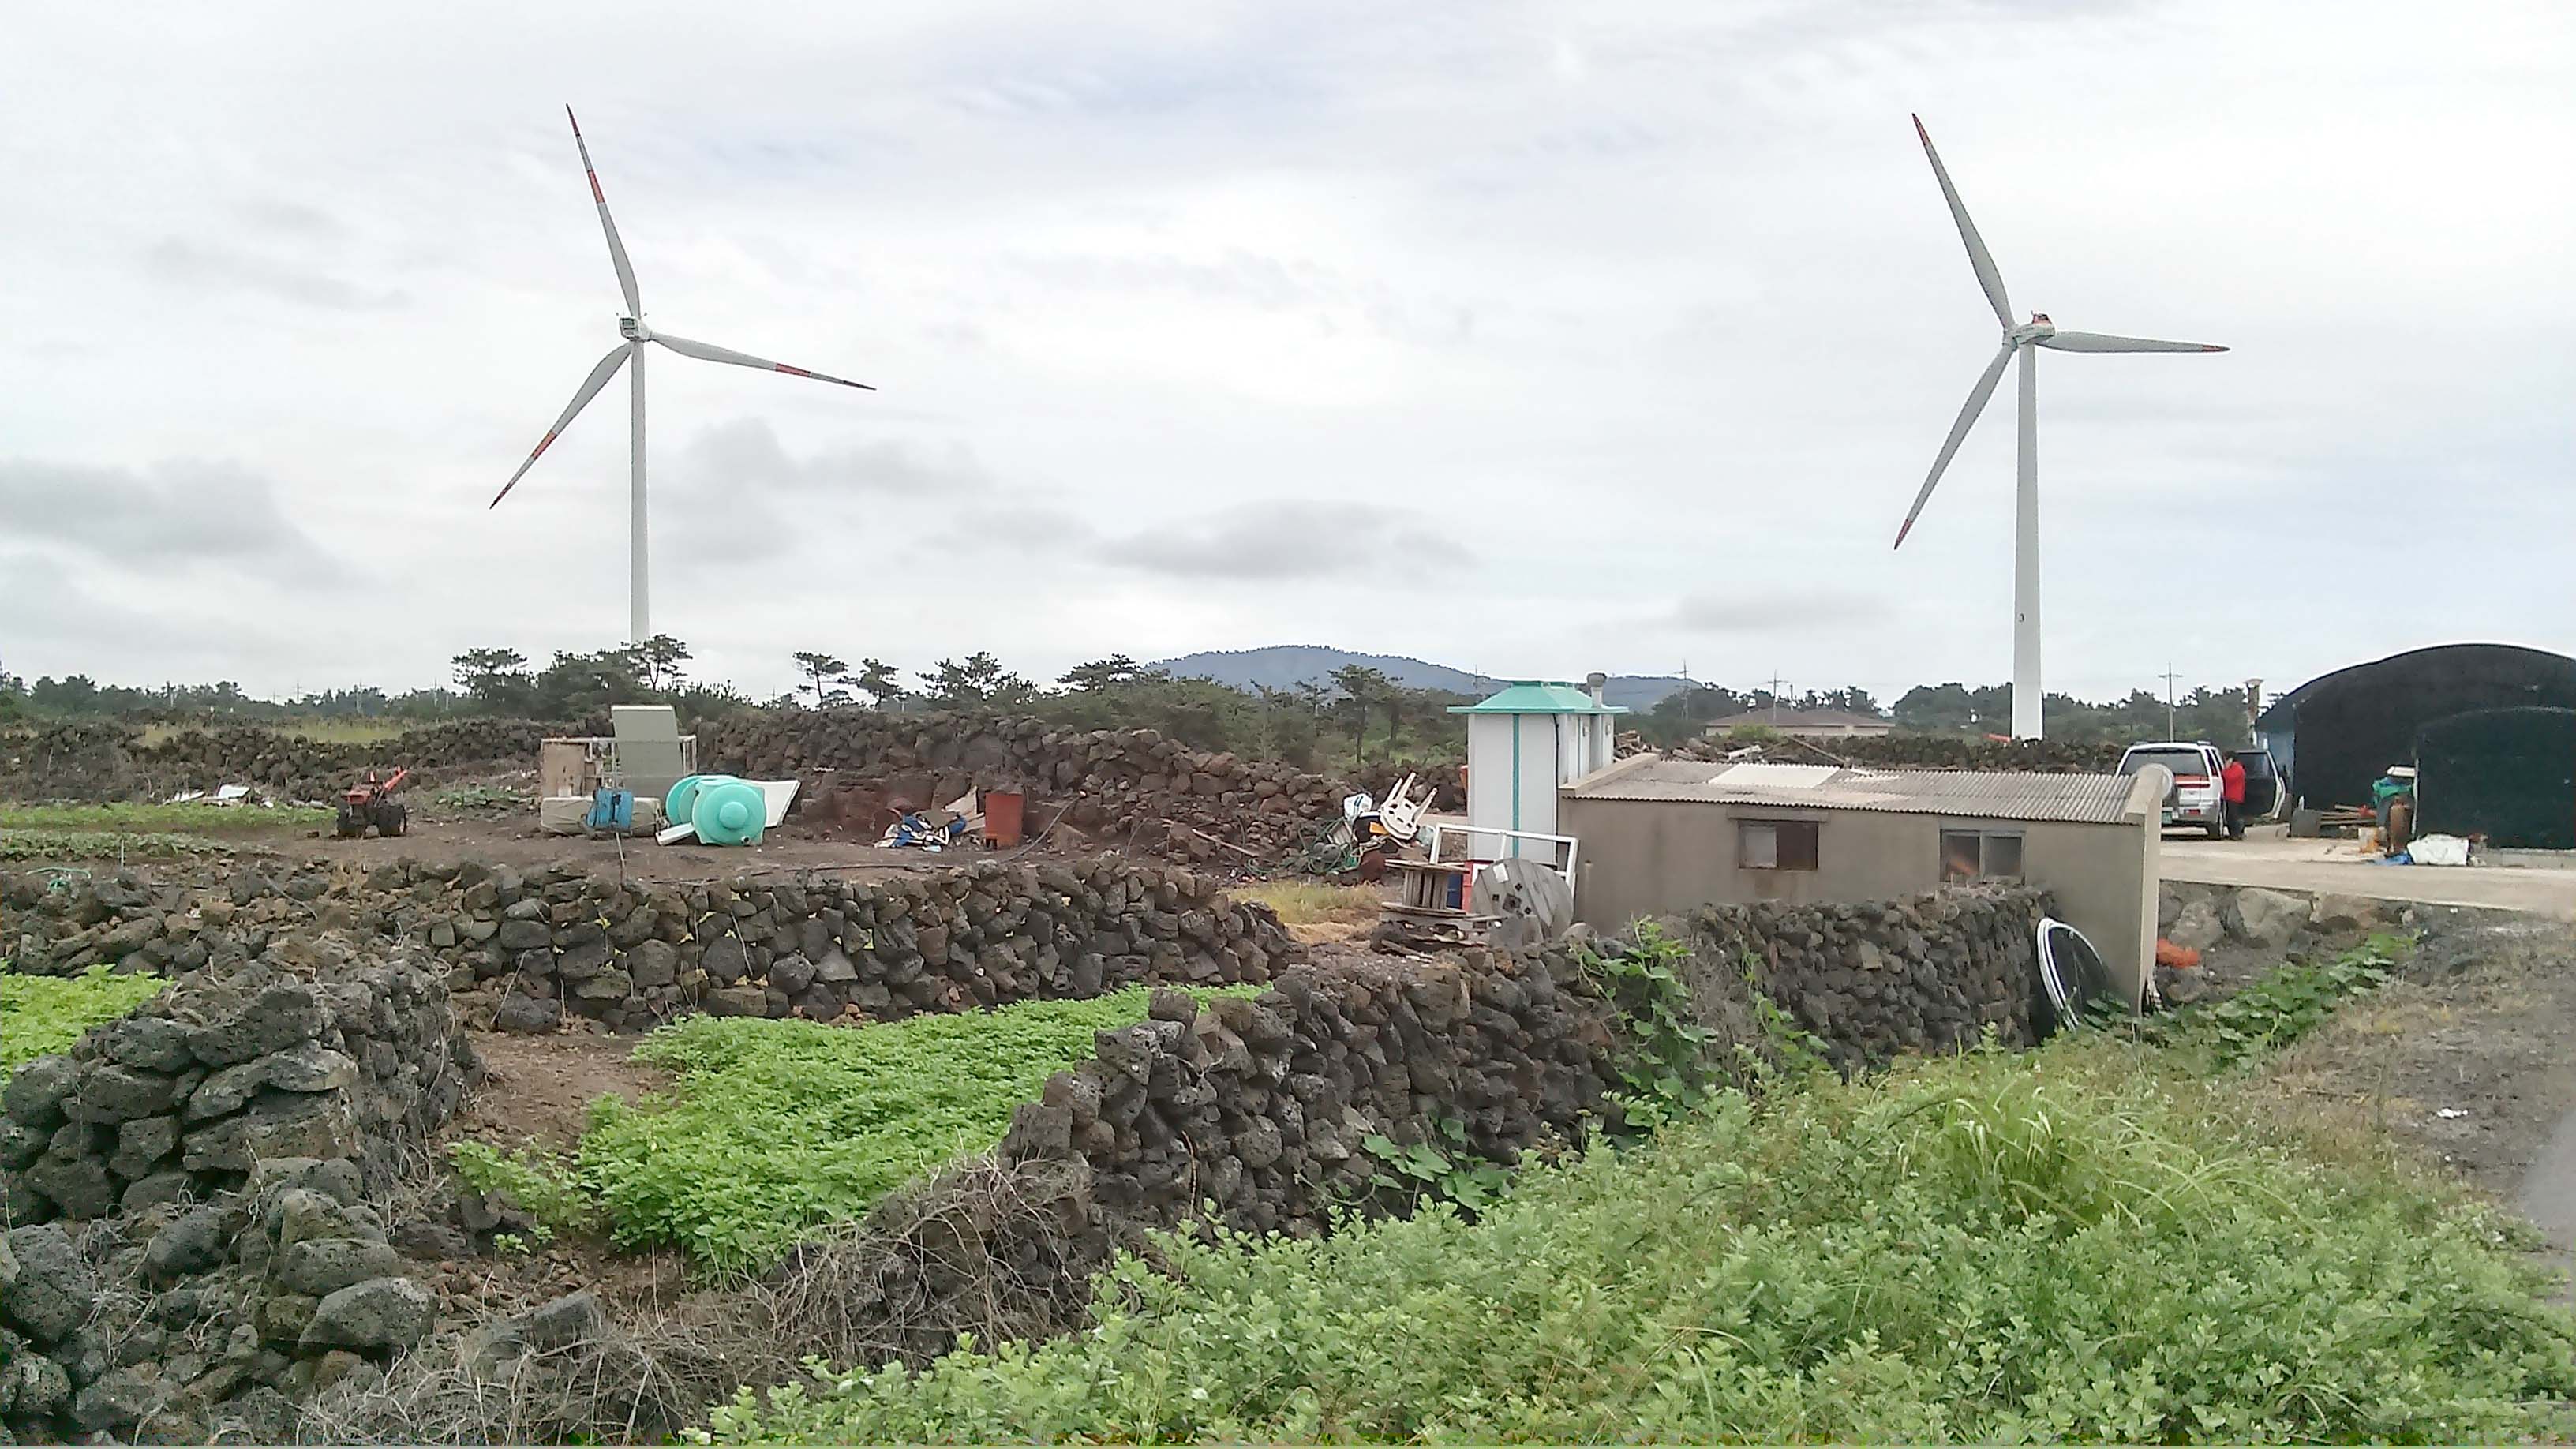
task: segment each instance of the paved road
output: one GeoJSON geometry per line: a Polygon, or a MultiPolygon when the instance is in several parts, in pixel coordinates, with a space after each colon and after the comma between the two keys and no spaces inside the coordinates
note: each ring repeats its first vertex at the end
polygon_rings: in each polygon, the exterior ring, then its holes
{"type": "Polygon", "coordinates": [[[2289,839],[2283,826],[2254,829],[2244,841],[2227,841],[2168,834],[2159,848],[2161,872],[2165,879],[2242,886],[2255,886],[2437,904],[2500,908],[2576,919],[2576,868],[2540,864],[2455,867],[2377,865],[2359,854],[2351,841],[2289,839]]]}

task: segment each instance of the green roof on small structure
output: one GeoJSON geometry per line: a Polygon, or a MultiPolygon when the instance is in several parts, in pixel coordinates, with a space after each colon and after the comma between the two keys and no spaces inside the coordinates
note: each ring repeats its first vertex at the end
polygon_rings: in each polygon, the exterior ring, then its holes
{"type": "Polygon", "coordinates": [[[1628,713],[1627,707],[1599,704],[1578,684],[1560,681],[1514,681],[1506,688],[1477,704],[1450,707],[1449,712],[1459,714],[1570,714],[1583,715],[1628,713]]]}

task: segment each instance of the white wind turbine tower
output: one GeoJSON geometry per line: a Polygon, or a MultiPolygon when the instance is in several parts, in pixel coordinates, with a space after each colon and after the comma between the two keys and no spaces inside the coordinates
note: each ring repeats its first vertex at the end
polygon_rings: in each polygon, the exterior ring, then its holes
{"type": "Polygon", "coordinates": [[[2143,352],[2224,352],[2227,348],[2207,344],[2155,340],[2057,329],[2046,314],[2032,313],[2028,322],[2016,325],[2001,277],[1917,115],[1913,122],[1964,242],[1975,274],[2004,331],[2000,348],[1976,382],[1895,538],[1900,547],[1952,458],[1993,393],[2007,363],[2019,357],[2019,372],[2012,732],[2015,738],[2039,738],[2042,733],[2042,702],[2036,429],[2035,348],[2092,353],[2143,352]]]}
{"type": "Polygon", "coordinates": [[[570,107],[566,109],[597,208],[626,309],[618,323],[623,342],[598,361],[559,418],[488,507],[495,507],[619,370],[631,362],[631,478],[630,507],[631,643],[639,644],[649,639],[644,350],[645,343],[655,343],[686,356],[871,390],[872,386],[649,329],[644,325],[637,282],[570,107]]]}

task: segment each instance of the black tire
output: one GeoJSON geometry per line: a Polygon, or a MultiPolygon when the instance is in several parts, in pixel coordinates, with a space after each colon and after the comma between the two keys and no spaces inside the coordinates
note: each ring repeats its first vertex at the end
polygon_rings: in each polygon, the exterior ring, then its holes
{"type": "Polygon", "coordinates": [[[376,823],[380,836],[391,838],[402,836],[407,828],[407,808],[399,802],[388,802],[378,808],[376,823]]]}
{"type": "Polygon", "coordinates": [[[2205,827],[2208,837],[2213,840],[2225,838],[2226,834],[2226,827],[2223,822],[2208,822],[2205,827]]]}
{"type": "Polygon", "coordinates": [[[366,828],[366,820],[354,811],[344,806],[339,812],[335,829],[337,837],[343,839],[362,838],[366,828]]]}

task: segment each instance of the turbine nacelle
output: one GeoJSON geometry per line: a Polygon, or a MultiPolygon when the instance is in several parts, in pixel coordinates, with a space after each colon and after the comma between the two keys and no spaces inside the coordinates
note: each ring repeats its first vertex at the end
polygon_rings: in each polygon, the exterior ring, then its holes
{"type": "Polygon", "coordinates": [[[619,332],[627,341],[640,342],[653,340],[653,333],[636,317],[621,315],[619,319],[619,332]]]}
{"type": "Polygon", "coordinates": [[[2028,323],[2011,329],[2004,334],[2006,343],[2017,346],[2025,343],[2040,341],[2055,335],[2056,329],[2047,314],[2032,313],[2028,323]]]}

